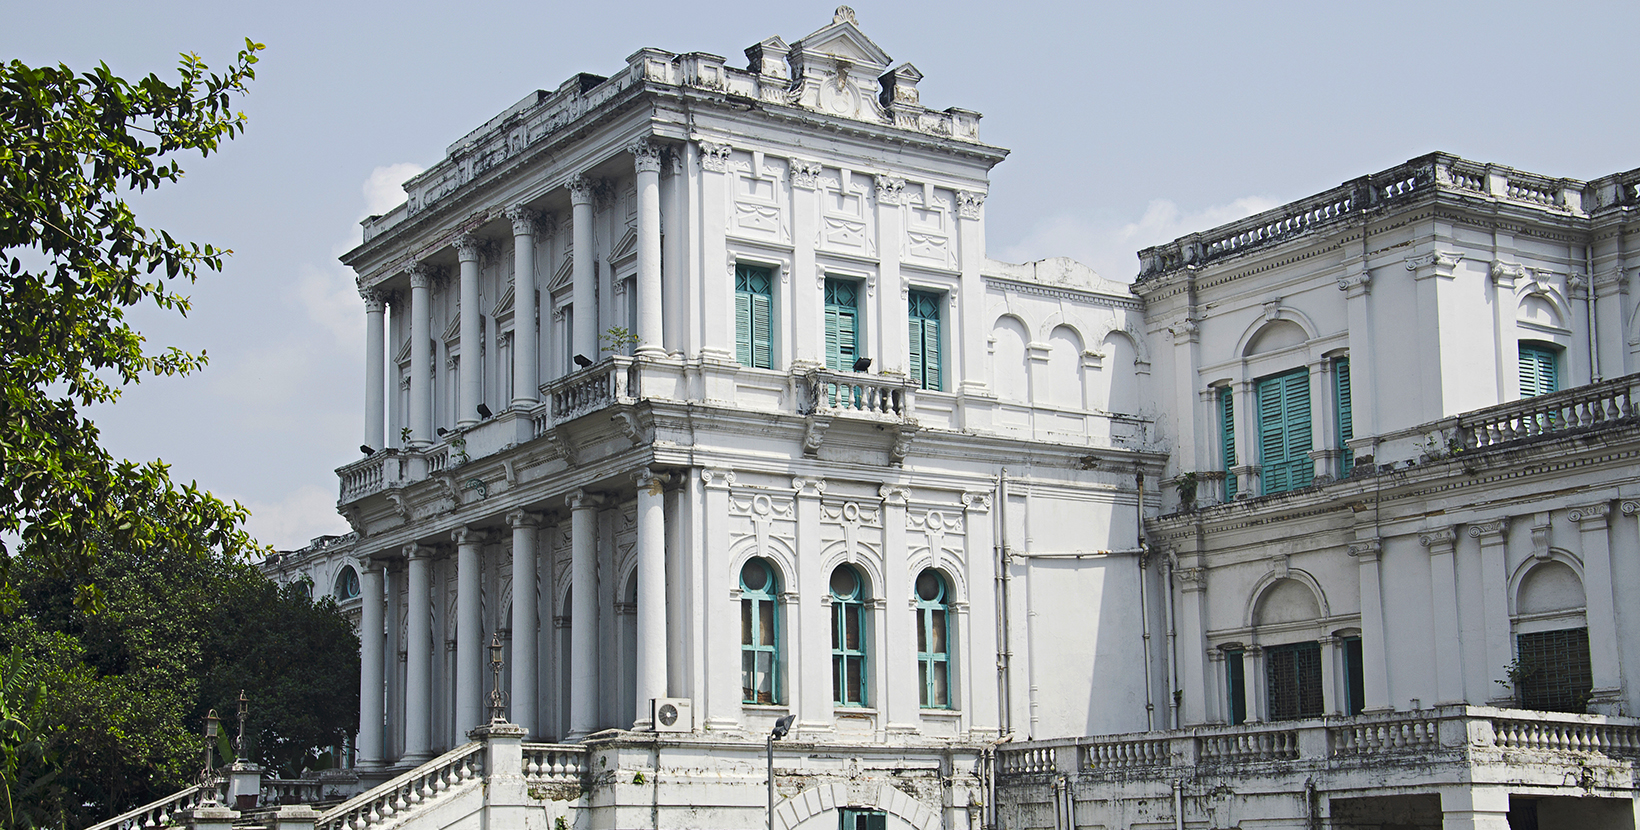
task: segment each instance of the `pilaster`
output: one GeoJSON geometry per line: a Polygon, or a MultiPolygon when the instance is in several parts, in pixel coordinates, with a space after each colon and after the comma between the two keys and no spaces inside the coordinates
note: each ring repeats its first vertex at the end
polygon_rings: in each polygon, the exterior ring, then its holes
{"type": "Polygon", "coordinates": [[[1435,649],[1436,689],[1436,705],[1456,704],[1465,702],[1462,658],[1454,550],[1457,535],[1451,527],[1442,527],[1420,533],[1419,541],[1429,551],[1431,584],[1431,616],[1435,649]]]}
{"type": "Polygon", "coordinates": [[[1380,568],[1381,540],[1375,537],[1358,540],[1349,545],[1348,553],[1357,560],[1361,611],[1365,707],[1364,711],[1369,713],[1393,711],[1388,684],[1389,673],[1380,568]]]}
{"type": "Polygon", "coordinates": [[[1616,618],[1616,588],[1612,576],[1609,530],[1610,504],[1605,501],[1571,508],[1567,516],[1579,527],[1584,570],[1584,582],[1592,677],[1590,709],[1601,714],[1619,715],[1623,701],[1622,671],[1618,645],[1621,635],[1616,618]]]}
{"type": "Polygon", "coordinates": [[[461,350],[464,365],[459,373],[459,391],[456,423],[458,427],[476,425],[480,420],[477,412],[483,372],[478,282],[479,274],[480,240],[468,234],[462,234],[454,241],[459,263],[459,323],[461,350]]]}
{"type": "Polygon", "coordinates": [[[1493,521],[1471,525],[1467,531],[1470,536],[1479,540],[1481,548],[1481,570],[1484,622],[1488,675],[1491,682],[1487,691],[1489,704],[1514,706],[1507,669],[1513,661],[1513,651],[1510,639],[1511,625],[1508,599],[1509,579],[1507,541],[1510,518],[1502,517],[1493,521]]]}

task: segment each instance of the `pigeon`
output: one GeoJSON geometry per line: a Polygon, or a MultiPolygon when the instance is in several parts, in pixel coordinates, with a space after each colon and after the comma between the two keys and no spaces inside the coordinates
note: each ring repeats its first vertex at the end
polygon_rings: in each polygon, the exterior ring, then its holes
{"type": "Polygon", "coordinates": [[[358,447],[362,453],[367,456],[373,455],[375,451],[373,448],[367,445],[362,444],[358,447]]]}
{"type": "Polygon", "coordinates": [[[857,359],[853,365],[853,371],[858,373],[868,371],[873,359],[869,357],[863,357],[858,359],[857,359]]]}
{"type": "Polygon", "coordinates": [[[585,356],[577,353],[573,358],[574,363],[579,367],[584,368],[590,367],[593,365],[593,361],[585,356]]]}
{"type": "Polygon", "coordinates": [[[483,403],[478,403],[476,409],[481,418],[486,419],[492,418],[493,414],[487,405],[483,403]]]}
{"type": "Polygon", "coordinates": [[[447,434],[448,430],[442,427],[436,428],[436,433],[439,437],[443,437],[447,434]]]}

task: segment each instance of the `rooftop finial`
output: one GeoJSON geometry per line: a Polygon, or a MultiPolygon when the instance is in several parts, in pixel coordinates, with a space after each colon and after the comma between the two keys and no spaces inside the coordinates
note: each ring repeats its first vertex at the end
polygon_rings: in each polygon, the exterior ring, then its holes
{"type": "Polygon", "coordinates": [[[835,24],[847,22],[851,24],[858,25],[857,19],[854,11],[850,6],[838,6],[834,15],[833,23],[835,24]]]}

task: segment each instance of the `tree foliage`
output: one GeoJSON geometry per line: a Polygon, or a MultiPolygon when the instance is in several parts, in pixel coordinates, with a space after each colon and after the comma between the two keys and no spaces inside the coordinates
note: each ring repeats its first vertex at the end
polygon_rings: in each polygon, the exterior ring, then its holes
{"type": "Polygon", "coordinates": [[[28,806],[30,824],[82,827],[185,787],[202,766],[201,724],[209,708],[218,710],[226,733],[237,732],[236,701],[242,688],[249,699],[247,758],[291,777],[322,765],[313,749],[343,743],[356,725],[358,701],[358,638],[333,599],[311,602],[305,584],[277,585],[251,566],[220,555],[202,557],[155,547],[141,553],[106,552],[91,567],[90,580],[104,586],[106,601],[98,613],[88,613],[73,602],[77,582],[26,556],[20,559],[13,574],[23,600],[19,616],[0,627],[0,647],[20,649],[24,668],[18,687],[40,689],[33,734],[44,737],[37,751],[19,764],[19,782],[39,782],[28,806]]]}
{"type": "MultiPolygon", "coordinates": [[[[207,155],[244,129],[245,115],[232,109],[233,100],[246,92],[261,45],[250,41],[226,73],[213,74],[196,55],[183,55],[174,85],[153,74],[134,83],[115,76],[105,64],[82,74],[65,67],[30,67],[18,61],[0,65],[0,572],[11,565],[15,543],[64,574],[83,571],[104,546],[137,552],[156,545],[198,555],[211,548],[237,554],[255,546],[240,527],[247,512],[237,504],[227,505],[194,485],[174,485],[163,462],[116,461],[100,444],[97,430],[78,408],[116,400],[122,387],[148,376],[186,374],[204,365],[206,356],[172,347],[150,352],[142,336],[125,321],[126,308],[150,304],[185,315],[190,303],[176,288],[193,281],[200,269],[219,270],[229,250],[176,240],[166,231],[142,226],[125,198],[181,179],[176,155],[187,150],[207,155]]],[[[80,605],[95,608],[99,595],[93,582],[76,585],[80,605]]]]}

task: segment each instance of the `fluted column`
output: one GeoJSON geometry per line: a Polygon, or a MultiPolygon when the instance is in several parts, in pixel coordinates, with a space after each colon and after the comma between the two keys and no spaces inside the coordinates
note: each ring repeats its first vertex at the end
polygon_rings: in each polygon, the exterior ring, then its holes
{"type": "Polygon", "coordinates": [[[361,611],[360,641],[361,645],[359,716],[359,726],[357,735],[358,765],[362,767],[380,767],[384,764],[383,721],[384,600],[381,567],[367,559],[360,573],[361,611]]]}
{"type": "Polygon", "coordinates": [[[421,448],[430,444],[433,435],[431,389],[432,356],[431,343],[431,304],[430,293],[432,274],[427,266],[418,264],[410,270],[411,298],[410,309],[411,366],[410,417],[411,436],[409,444],[421,448]]]}
{"type": "Polygon", "coordinates": [[[483,532],[463,527],[452,532],[452,539],[457,545],[457,575],[455,709],[457,736],[464,736],[467,731],[484,723],[481,693],[485,643],[480,616],[480,549],[483,539],[483,532]]]}
{"type": "Polygon", "coordinates": [[[534,255],[536,214],[519,204],[506,211],[514,232],[514,305],[513,396],[511,404],[514,408],[530,408],[538,402],[540,337],[537,322],[537,296],[534,255]]]}
{"type": "Polygon", "coordinates": [[[385,421],[385,326],[384,321],[385,301],[380,292],[374,289],[365,289],[360,292],[364,301],[367,319],[365,381],[365,426],[362,440],[365,445],[377,450],[384,449],[385,421]]]}
{"type": "Polygon", "coordinates": [[[537,735],[538,670],[536,661],[538,650],[537,566],[536,545],[540,516],[524,511],[515,511],[507,516],[512,529],[512,649],[511,722],[537,735]]]}
{"type": "Polygon", "coordinates": [[[629,148],[635,160],[636,186],[638,205],[638,271],[637,278],[638,300],[638,335],[637,355],[663,357],[667,354],[664,343],[661,255],[661,215],[659,189],[659,173],[662,154],[660,148],[646,140],[641,140],[629,148]]]}
{"type": "Polygon", "coordinates": [[[468,234],[463,234],[455,240],[459,263],[459,326],[462,352],[457,426],[470,426],[480,421],[476,408],[479,402],[482,374],[478,285],[479,271],[479,240],[468,234]]]}
{"type": "Polygon", "coordinates": [[[596,556],[596,544],[598,497],[579,490],[568,495],[566,502],[572,513],[571,564],[571,687],[569,740],[578,740],[598,729],[598,677],[596,660],[598,623],[596,556]]]}
{"type": "Polygon", "coordinates": [[[431,551],[423,546],[413,544],[404,547],[408,563],[407,654],[405,750],[402,761],[417,763],[432,759],[431,742],[431,658],[432,654],[430,592],[431,586],[431,551]]]}
{"type": "Polygon", "coordinates": [[[644,468],[634,475],[637,491],[636,528],[637,583],[636,644],[636,688],[637,692],[635,729],[645,729],[651,726],[650,700],[667,695],[667,660],[664,484],[666,477],[644,468]]]}
{"type": "Polygon", "coordinates": [[[568,183],[572,207],[572,281],[573,301],[571,322],[573,354],[581,355],[593,360],[598,359],[597,313],[592,232],[593,211],[592,207],[594,184],[584,176],[577,176],[568,183]]]}

